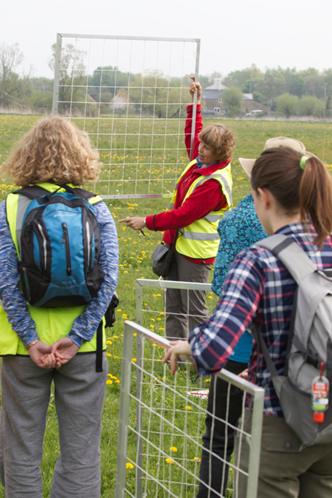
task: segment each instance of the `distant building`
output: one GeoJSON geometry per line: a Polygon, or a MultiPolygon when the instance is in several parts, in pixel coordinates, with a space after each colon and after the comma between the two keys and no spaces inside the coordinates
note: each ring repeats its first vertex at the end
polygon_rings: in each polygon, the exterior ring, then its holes
{"type": "MultiPolygon", "coordinates": [[[[222,98],[222,94],[228,87],[222,84],[222,78],[215,78],[213,84],[209,86],[202,90],[202,114],[221,115],[226,114],[226,111],[223,105],[222,98]]],[[[267,110],[267,107],[254,101],[252,93],[244,93],[243,96],[243,101],[241,110],[244,114],[254,109],[267,110]]]]}
{"type": "Polygon", "coordinates": [[[124,93],[117,93],[112,99],[110,103],[110,109],[116,111],[126,110],[129,103],[129,101],[128,96],[124,93]]]}

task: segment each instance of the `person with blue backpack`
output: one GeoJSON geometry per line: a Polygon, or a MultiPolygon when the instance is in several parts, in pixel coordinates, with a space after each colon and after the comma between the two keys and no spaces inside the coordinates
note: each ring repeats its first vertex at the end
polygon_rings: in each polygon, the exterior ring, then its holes
{"type": "Polygon", "coordinates": [[[16,185],[23,188],[8,195],[5,201],[0,204],[0,353],[2,357],[1,374],[0,476],[5,488],[5,496],[12,498],[30,497],[42,498],[43,491],[40,467],[47,412],[52,382],[59,427],[60,451],[55,468],[50,497],[57,498],[75,496],[94,498],[100,497],[100,454],[101,416],[107,378],[106,339],[103,317],[112,299],[118,280],[118,246],[116,226],[109,210],[100,197],[80,188],[85,181],[97,181],[101,167],[98,152],[91,147],[88,137],[67,120],[59,117],[49,117],[41,120],[25,135],[4,165],[16,185]]]}
{"type": "MultiPolygon", "coordinates": [[[[285,147],[265,149],[254,163],[251,175],[251,184],[256,213],[266,232],[270,237],[242,251],[235,259],[227,275],[219,301],[210,319],[190,332],[189,341],[177,341],[167,353],[163,361],[171,360],[171,371],[175,372],[179,355],[191,355],[199,373],[217,373],[224,366],[250,323],[255,339],[248,370],[248,380],[265,389],[261,449],[257,498],[307,498],[311,497],[330,498],[332,493],[332,409],[327,407],[332,377],[330,360],[331,344],[331,303],[320,301],[321,297],[329,299],[332,293],[331,273],[332,263],[332,181],[327,169],[317,157],[285,147]],[[317,389],[317,383],[325,388],[322,407],[326,412],[316,413],[317,407],[311,391],[317,389]],[[314,325],[314,329],[308,332],[304,343],[301,333],[314,325]],[[316,315],[317,320],[305,319],[316,315]]],[[[251,441],[237,434],[235,442],[235,461],[243,471],[247,472],[251,441]]],[[[234,481],[238,482],[237,495],[241,498],[247,496],[247,478],[238,472],[234,481]]],[[[240,429],[251,432],[250,402],[240,429]]]]}

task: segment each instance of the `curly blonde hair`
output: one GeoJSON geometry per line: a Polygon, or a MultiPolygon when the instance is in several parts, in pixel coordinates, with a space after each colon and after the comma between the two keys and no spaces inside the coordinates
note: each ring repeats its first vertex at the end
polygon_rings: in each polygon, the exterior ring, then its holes
{"type": "Polygon", "coordinates": [[[3,166],[7,172],[18,186],[25,187],[38,183],[47,182],[58,184],[71,183],[76,186],[80,186],[86,181],[98,181],[102,163],[98,162],[99,153],[91,147],[88,136],[67,120],[57,116],[42,119],[20,140],[3,166]]]}
{"type": "Polygon", "coordinates": [[[227,129],[224,125],[220,124],[212,124],[204,129],[199,135],[199,139],[205,144],[210,147],[219,162],[223,162],[230,158],[232,154],[235,143],[235,139],[231,131],[227,129]]]}

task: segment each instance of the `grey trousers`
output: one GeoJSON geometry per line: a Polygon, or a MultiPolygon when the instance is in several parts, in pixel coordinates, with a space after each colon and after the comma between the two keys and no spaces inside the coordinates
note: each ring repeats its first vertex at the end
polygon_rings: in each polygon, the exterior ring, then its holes
{"type": "Polygon", "coordinates": [[[48,370],[37,367],[29,357],[6,357],[2,358],[1,375],[2,401],[0,431],[0,476],[5,488],[5,498],[43,498],[41,468],[44,434],[52,381],[54,381],[54,394],[59,428],[60,452],[55,468],[50,498],[78,497],[83,498],[99,498],[101,482],[100,471],[100,454],[101,414],[104,400],[107,375],[107,360],[104,352],[103,359],[103,373],[96,373],[96,357],[94,353],[76,355],[72,360],[58,370],[48,370]]]}
{"type": "MultiPolygon", "coordinates": [[[[332,494],[332,444],[316,445],[299,450],[301,443],[297,436],[286,423],[283,417],[264,416],[261,449],[257,498],[331,498],[332,494]]],[[[240,468],[248,472],[248,463],[250,447],[248,439],[243,436],[240,459],[240,468]]],[[[239,498],[246,498],[246,491],[247,478],[238,472],[238,494],[233,495],[239,498]]],[[[234,463],[237,464],[239,453],[239,433],[236,434],[235,441],[234,463]]],[[[244,421],[244,430],[250,433],[251,425],[251,419],[244,421]]],[[[235,472],[234,482],[236,483],[237,472],[235,472]]]]}
{"type": "MultiPolygon", "coordinates": [[[[199,325],[209,318],[210,313],[205,301],[206,297],[206,291],[190,291],[179,289],[167,289],[165,296],[166,320],[166,335],[168,339],[175,340],[188,337],[188,333],[196,326],[199,325]]],[[[186,259],[179,253],[175,252],[175,257],[169,274],[166,280],[207,283],[212,265],[194,263],[186,259]]]]}

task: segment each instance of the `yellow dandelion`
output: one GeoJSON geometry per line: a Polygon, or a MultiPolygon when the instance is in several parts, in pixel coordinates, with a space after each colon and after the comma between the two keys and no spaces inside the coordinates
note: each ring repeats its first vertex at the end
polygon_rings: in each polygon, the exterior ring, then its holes
{"type": "Polygon", "coordinates": [[[177,452],[177,448],[174,446],[173,446],[169,448],[171,452],[172,451],[173,452],[177,452]]]}
{"type": "Polygon", "coordinates": [[[199,461],[200,463],[201,459],[197,457],[193,457],[195,458],[192,460],[197,461],[199,461]]]}
{"type": "Polygon", "coordinates": [[[173,464],[174,462],[174,460],[170,458],[166,458],[166,462],[170,464],[173,464]]]}
{"type": "Polygon", "coordinates": [[[132,358],[132,361],[135,362],[136,362],[136,358],[132,358]]]}
{"type": "Polygon", "coordinates": [[[106,384],[111,385],[109,384],[113,384],[113,381],[109,379],[106,381],[106,384]]]}
{"type": "Polygon", "coordinates": [[[184,407],[188,410],[191,410],[191,407],[189,406],[184,407]]]}
{"type": "Polygon", "coordinates": [[[126,469],[133,469],[134,467],[134,465],[132,463],[128,462],[126,464],[126,469]]]}

